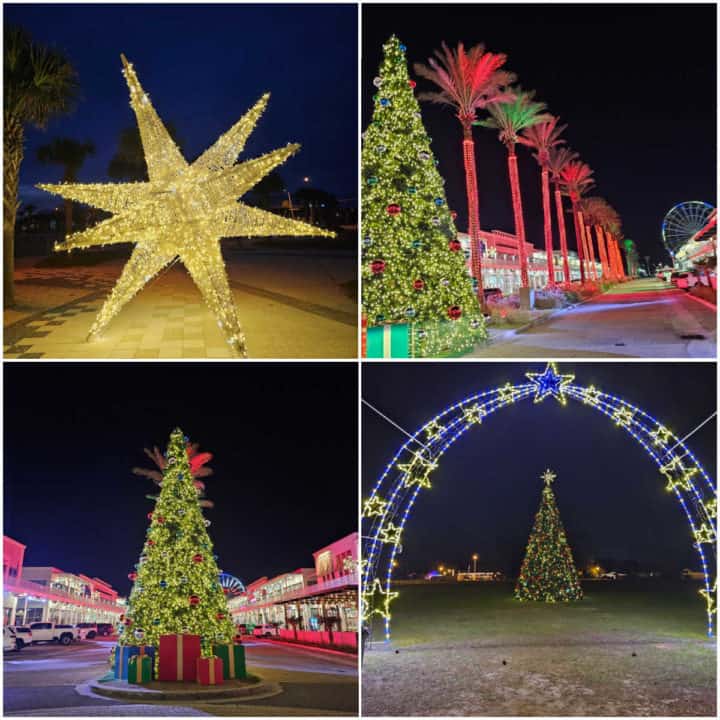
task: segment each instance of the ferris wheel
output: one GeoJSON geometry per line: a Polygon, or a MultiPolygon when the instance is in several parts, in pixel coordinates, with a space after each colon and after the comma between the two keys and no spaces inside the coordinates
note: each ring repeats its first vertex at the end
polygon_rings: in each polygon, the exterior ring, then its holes
{"type": "Polygon", "coordinates": [[[221,573],[219,576],[219,582],[225,594],[231,596],[238,595],[245,592],[246,588],[240,579],[228,573],[221,573]]]}
{"type": "Polygon", "coordinates": [[[706,225],[714,208],[711,204],[700,201],[690,201],[677,204],[666,214],[662,226],[662,233],[663,243],[670,254],[673,258],[678,250],[706,225]]]}

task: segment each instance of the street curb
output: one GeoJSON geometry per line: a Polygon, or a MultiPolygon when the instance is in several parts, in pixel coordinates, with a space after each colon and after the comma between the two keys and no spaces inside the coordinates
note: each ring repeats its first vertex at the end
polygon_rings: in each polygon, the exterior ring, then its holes
{"type": "Polygon", "coordinates": [[[688,292],[685,296],[698,302],[707,307],[717,313],[717,306],[709,301],[694,295],[688,292]]]}
{"type": "Polygon", "coordinates": [[[269,638],[256,638],[252,641],[255,642],[259,641],[290,647],[304,649],[352,658],[358,658],[358,653],[333,649],[314,645],[276,640],[269,638]]]}
{"type": "Polygon", "coordinates": [[[582,301],[563,307],[554,309],[546,315],[536,318],[528,323],[519,327],[514,329],[514,333],[519,333],[524,332],[536,326],[542,325],[561,313],[573,310],[589,302],[600,295],[596,295],[582,301]]]}
{"type": "Polygon", "coordinates": [[[92,693],[108,698],[146,702],[171,701],[210,701],[222,699],[248,700],[277,695],[283,692],[279,683],[261,682],[243,687],[236,687],[208,686],[202,690],[196,687],[185,690],[156,690],[149,687],[138,686],[134,688],[120,688],[96,681],[91,681],[86,685],[92,693]]]}

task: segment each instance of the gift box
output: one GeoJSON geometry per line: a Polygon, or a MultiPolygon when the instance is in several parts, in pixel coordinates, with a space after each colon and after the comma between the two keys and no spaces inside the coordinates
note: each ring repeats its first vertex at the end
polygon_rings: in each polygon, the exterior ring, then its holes
{"type": "MultiPolygon", "coordinates": [[[[117,645],[115,649],[114,666],[114,677],[117,679],[127,680],[128,676],[128,664],[131,657],[139,655],[141,650],[140,646],[127,646],[117,645]]],[[[143,654],[150,657],[151,662],[151,667],[155,656],[155,648],[152,646],[143,646],[143,654]]]]}
{"type": "Polygon", "coordinates": [[[158,680],[166,681],[194,682],[196,678],[196,662],[201,653],[200,636],[196,635],[183,634],[177,635],[161,635],[159,645],[159,659],[158,680]]]}
{"type": "Polygon", "coordinates": [[[409,329],[406,323],[400,324],[388,324],[368,328],[366,339],[366,358],[409,358],[409,329]]]}
{"type": "Polygon", "coordinates": [[[220,685],[224,683],[223,668],[223,662],[221,658],[213,656],[208,658],[199,657],[196,661],[196,670],[197,682],[202,685],[220,685]]]}
{"type": "Polygon", "coordinates": [[[131,656],[128,663],[127,679],[128,683],[137,684],[147,683],[152,681],[153,660],[149,655],[141,654],[131,656]]]}
{"type": "Polygon", "coordinates": [[[245,652],[244,646],[240,644],[213,645],[213,654],[223,660],[223,675],[224,679],[241,679],[246,677],[245,652]]]}

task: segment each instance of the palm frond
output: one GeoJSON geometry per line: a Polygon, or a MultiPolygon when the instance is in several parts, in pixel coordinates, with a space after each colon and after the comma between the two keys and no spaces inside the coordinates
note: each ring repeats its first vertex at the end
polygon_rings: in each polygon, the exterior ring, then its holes
{"type": "Polygon", "coordinates": [[[518,137],[518,142],[536,150],[533,156],[542,167],[546,167],[549,162],[549,155],[551,149],[565,142],[566,141],[560,137],[568,125],[557,126],[559,118],[552,116],[550,120],[527,127],[523,131],[518,137]]]}

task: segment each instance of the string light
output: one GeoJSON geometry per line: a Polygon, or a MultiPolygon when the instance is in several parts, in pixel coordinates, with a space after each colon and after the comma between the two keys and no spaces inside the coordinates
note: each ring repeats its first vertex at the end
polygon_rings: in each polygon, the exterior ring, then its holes
{"type": "MultiPolygon", "coordinates": [[[[403,532],[420,491],[431,487],[428,474],[438,468],[442,456],[471,428],[480,425],[500,409],[538,395],[538,383],[530,379],[529,383],[513,385],[509,382],[502,386],[471,395],[449,406],[418,429],[400,448],[387,465],[373,488],[370,499],[378,498],[387,503],[383,508],[381,517],[364,514],[362,587],[370,590],[362,595],[366,604],[385,600],[372,589],[379,586],[389,593],[399,543],[383,542],[383,530],[391,527],[403,532]],[[428,433],[428,428],[445,427],[442,433],[428,433]],[[424,444],[421,453],[415,450],[418,444],[424,444]]],[[[553,365],[544,370],[556,376],[547,378],[547,385],[555,388],[567,398],[598,411],[620,427],[640,445],[668,482],[668,488],[676,497],[688,520],[704,578],[701,594],[705,602],[709,635],[713,634],[716,585],[711,585],[711,569],[707,561],[704,548],[716,542],[717,488],[690,449],[665,426],[643,410],[614,395],[601,391],[595,387],[560,382],[563,377],[553,365]]],[[[386,640],[390,638],[390,615],[385,604],[375,613],[384,619],[386,640]]],[[[371,604],[368,617],[374,615],[371,604]]]]}
{"type": "Polygon", "coordinates": [[[542,373],[527,372],[526,376],[536,387],[534,402],[537,403],[541,402],[550,394],[559,401],[561,405],[565,405],[567,401],[565,395],[565,388],[572,383],[575,377],[573,374],[558,375],[556,363],[550,361],[542,373]]]}
{"type": "Polygon", "coordinates": [[[247,357],[246,342],[229,284],[219,244],[222,237],[280,235],[287,236],[316,235],[334,237],[333,233],[241,203],[237,200],[273,169],[297,152],[299,145],[291,144],[244,163],[233,164],[267,105],[269,94],[264,95],[235,125],[193,163],[188,164],[171,138],[142,87],[131,64],[121,55],[130,95],[130,104],[136,115],[150,182],[115,184],[42,184],[37,187],[67,199],[91,205],[111,213],[113,217],[87,230],[69,235],[65,242],[56,246],[56,251],[132,242],[136,245],[115,286],[99,312],[90,330],[89,338],[99,335],[125,304],[164,268],[177,258],[184,264],[201,293],[234,355],[247,357]]]}
{"type": "Polygon", "coordinates": [[[363,512],[364,517],[382,516],[385,512],[388,503],[376,495],[365,501],[363,512]]]}

